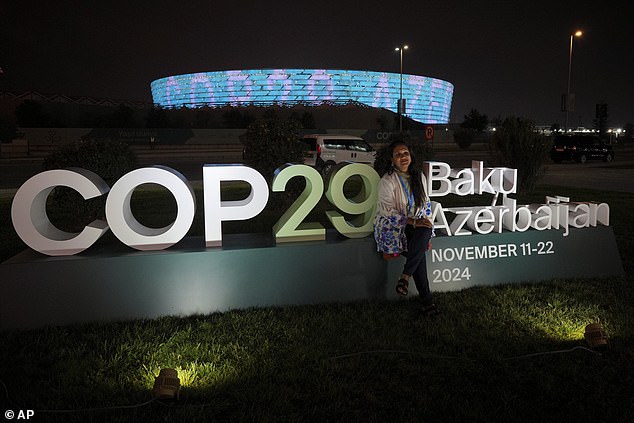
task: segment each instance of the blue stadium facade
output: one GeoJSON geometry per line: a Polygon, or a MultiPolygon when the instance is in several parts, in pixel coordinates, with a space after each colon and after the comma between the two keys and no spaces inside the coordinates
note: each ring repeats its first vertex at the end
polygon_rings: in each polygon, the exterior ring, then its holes
{"type": "MultiPolygon", "coordinates": [[[[171,76],[155,80],[150,84],[154,103],[165,108],[240,105],[290,105],[297,104],[316,105],[329,103],[340,104],[356,102],[375,108],[383,108],[396,112],[400,89],[401,75],[397,73],[345,70],[293,69],[259,69],[206,72],[171,76]]],[[[405,115],[419,122],[434,124],[448,123],[454,86],[449,82],[434,78],[416,75],[403,74],[402,83],[403,97],[406,101],[405,115]]]]}

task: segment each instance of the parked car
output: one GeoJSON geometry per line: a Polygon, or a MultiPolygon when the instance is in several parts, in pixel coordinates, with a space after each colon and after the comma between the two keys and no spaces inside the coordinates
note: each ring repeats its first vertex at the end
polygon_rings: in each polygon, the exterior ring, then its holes
{"type": "Polygon", "coordinates": [[[604,161],[609,162],[614,159],[614,153],[611,146],[602,142],[598,137],[594,136],[572,135],[560,135],[555,138],[550,154],[551,159],[555,162],[559,163],[565,160],[573,160],[584,164],[587,160],[596,159],[600,159],[604,161]]]}
{"type": "Polygon", "coordinates": [[[344,161],[348,161],[373,165],[375,160],[376,153],[371,146],[360,137],[346,135],[326,134],[312,134],[303,136],[301,141],[306,147],[304,157],[304,164],[312,166],[319,170],[324,176],[328,176],[332,171],[333,167],[337,164],[344,161]]]}

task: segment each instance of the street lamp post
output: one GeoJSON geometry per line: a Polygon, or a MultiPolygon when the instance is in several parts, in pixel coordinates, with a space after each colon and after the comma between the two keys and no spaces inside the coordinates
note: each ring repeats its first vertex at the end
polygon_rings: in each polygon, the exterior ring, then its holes
{"type": "Polygon", "coordinates": [[[575,33],[570,35],[569,59],[568,74],[567,87],[567,91],[565,105],[565,132],[569,131],[568,130],[568,115],[570,103],[570,95],[571,73],[571,69],[573,46],[573,40],[575,36],[580,37],[583,33],[578,29],[575,33]]]}
{"type": "Polygon", "coordinates": [[[398,102],[399,124],[399,130],[402,135],[402,126],[403,104],[403,51],[409,48],[406,44],[401,46],[394,49],[400,52],[400,93],[398,102]]]}

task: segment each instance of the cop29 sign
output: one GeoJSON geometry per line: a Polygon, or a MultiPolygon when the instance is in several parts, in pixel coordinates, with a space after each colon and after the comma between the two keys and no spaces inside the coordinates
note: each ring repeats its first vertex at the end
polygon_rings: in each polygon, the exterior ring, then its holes
{"type": "MultiPolygon", "coordinates": [[[[161,165],[133,170],[122,177],[110,188],[101,177],[87,170],[75,168],[45,171],[32,177],[21,186],[14,198],[11,211],[13,224],[18,235],[32,249],[51,256],[74,255],[90,247],[109,229],[126,245],[139,250],[160,250],[172,246],[185,237],[193,222],[196,202],[194,190],[184,176],[173,169],[161,165]],[[74,189],[86,199],[106,195],[105,220],[95,220],[78,233],[69,233],[56,228],[46,214],[46,200],[51,191],[59,185],[74,189]],[[133,193],[141,184],[155,183],[167,189],[176,199],[177,211],[175,221],[163,228],[147,228],[134,217],[130,204],[133,193]]],[[[448,236],[541,230],[562,229],[567,236],[569,227],[582,228],[609,224],[609,205],[605,203],[585,202],[571,202],[569,198],[559,196],[547,197],[544,204],[518,205],[516,200],[507,196],[517,190],[517,170],[503,167],[488,168],[480,161],[473,161],[471,168],[453,169],[444,162],[424,162],[424,184],[430,199],[453,194],[460,196],[494,194],[492,205],[444,208],[440,202],[432,201],[432,217],[436,230],[448,236]]],[[[373,168],[364,164],[348,163],[334,170],[325,188],[321,175],[312,167],[298,164],[286,164],[276,171],[270,190],[274,192],[284,191],[289,180],[298,177],[306,179],[305,188],[295,201],[272,227],[276,242],[286,242],[325,239],[325,228],[317,222],[305,222],[306,218],[324,195],[334,207],[325,213],[335,229],[344,236],[351,238],[365,237],[371,234],[376,210],[379,176],[373,168]],[[362,187],[352,199],[344,194],[344,183],[355,175],[361,178],[362,187]],[[349,220],[342,213],[355,217],[349,220]]],[[[222,221],[249,219],[258,215],[266,206],[269,196],[269,187],[264,177],[255,169],[242,165],[204,165],[203,172],[204,235],[206,247],[222,247],[222,221]],[[243,181],[251,186],[248,198],[236,201],[221,201],[220,189],[222,181],[243,181]]]]}

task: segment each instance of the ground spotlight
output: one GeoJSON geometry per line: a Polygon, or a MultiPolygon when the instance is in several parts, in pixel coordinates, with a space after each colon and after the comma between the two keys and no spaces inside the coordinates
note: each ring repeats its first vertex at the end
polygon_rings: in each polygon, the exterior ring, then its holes
{"type": "Polygon", "coordinates": [[[585,326],[585,331],[584,338],[591,348],[596,348],[603,347],[607,346],[608,342],[608,338],[606,333],[600,323],[592,323],[585,326]]]}
{"type": "Polygon", "coordinates": [[[173,369],[161,369],[158,376],[155,379],[153,390],[153,395],[156,399],[169,400],[178,400],[180,392],[180,382],[177,371],[173,369]]]}

